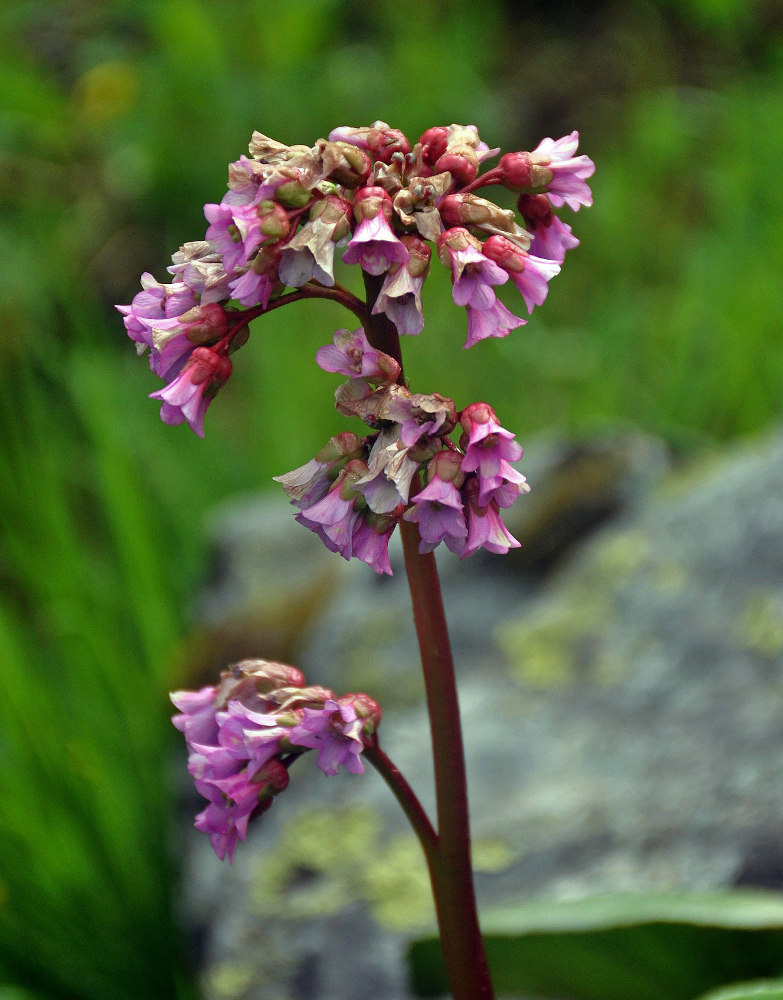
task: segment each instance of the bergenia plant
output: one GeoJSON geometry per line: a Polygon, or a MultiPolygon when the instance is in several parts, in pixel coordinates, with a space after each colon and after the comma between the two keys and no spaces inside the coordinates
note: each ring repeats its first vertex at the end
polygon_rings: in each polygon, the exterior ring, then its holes
{"type": "Polygon", "coordinates": [[[317,365],[346,379],[335,392],[337,410],[355,422],[299,467],[276,477],[296,511],[296,520],[346,560],[359,559],[377,574],[392,574],[387,545],[395,529],[400,530],[422,662],[434,753],[437,816],[433,822],[379,743],[380,706],[366,693],[340,694],[308,683],[297,668],[263,660],[245,660],[224,670],[217,685],[172,694],[189,753],[188,768],[206,805],[194,825],[207,834],[218,857],[232,862],[238,840],[288,785],[291,763],[312,750],[323,774],[362,773],[364,757],[377,768],[402,806],[422,845],[430,873],[445,962],[454,998],[472,1000],[493,996],[477,918],[472,872],[463,743],[452,657],[433,550],[442,543],[463,560],[483,548],[499,555],[518,545],[501,516],[529,487],[515,465],[523,450],[487,402],[459,403],[438,392],[413,392],[403,368],[399,337],[420,335],[424,326],[423,285],[434,257],[450,273],[454,303],[466,311],[464,348],[490,337],[504,337],[528,321],[502,303],[497,290],[512,281],[528,314],[543,303],[568,250],[580,242],[553,210],[591,205],[592,160],[577,153],[578,133],[543,141],[531,152],[509,152],[487,167],[500,153],[481,140],[474,126],[431,127],[415,143],[382,121],[367,127],[339,127],[312,146],[288,146],[255,132],[246,156],[228,166],[228,190],[219,204],[205,205],[206,238],[186,244],[172,257],[171,282],[160,283],[148,273],[130,306],[119,306],[128,334],[166,386],[150,394],[161,402],[161,419],[170,425],[185,422],[202,437],[207,407],[232,374],[231,355],[248,341],[250,321],[304,297],[333,299],[353,315],[316,354],[317,365]],[[360,267],[367,296],[359,298],[336,280],[334,264],[360,267]],[[498,184],[517,195],[518,216],[477,193],[498,184]]]}

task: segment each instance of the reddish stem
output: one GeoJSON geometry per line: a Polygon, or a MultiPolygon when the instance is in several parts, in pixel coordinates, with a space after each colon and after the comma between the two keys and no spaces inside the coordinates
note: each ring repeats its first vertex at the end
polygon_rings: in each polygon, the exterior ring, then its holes
{"type": "Polygon", "coordinates": [[[379,772],[399,802],[421,843],[428,865],[432,870],[438,839],[437,835],[421,803],[400,771],[380,747],[376,735],[365,748],[365,755],[379,772]]]}
{"type": "MultiPolygon", "coordinates": [[[[419,554],[419,531],[412,522],[402,521],[400,525],[414,617],[422,662],[434,757],[438,839],[431,856],[427,856],[439,926],[442,952],[454,1000],[491,1000],[494,996],[479,926],[471,862],[466,770],[455,674],[435,558],[432,553],[419,554]]],[[[366,332],[371,345],[400,362],[399,382],[403,383],[402,359],[396,326],[382,313],[374,315],[370,312],[366,332]]],[[[367,309],[371,310],[380,290],[382,278],[364,274],[367,293],[367,309]]]]}
{"type": "Polygon", "coordinates": [[[309,282],[297,290],[271,300],[267,306],[258,306],[242,310],[234,309],[227,311],[230,317],[236,316],[237,321],[212,349],[216,351],[229,346],[238,332],[259,316],[296,301],[309,298],[322,298],[337,301],[355,314],[362,325],[366,326],[370,318],[369,310],[359,298],[339,284],[329,287],[313,282],[309,282]]]}

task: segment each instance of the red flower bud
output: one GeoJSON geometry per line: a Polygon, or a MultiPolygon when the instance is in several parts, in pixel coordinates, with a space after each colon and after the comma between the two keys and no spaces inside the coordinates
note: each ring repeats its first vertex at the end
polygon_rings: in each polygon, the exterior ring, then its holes
{"type": "Polygon", "coordinates": [[[546,227],[551,225],[553,217],[553,210],[549,200],[545,194],[524,194],[519,197],[517,204],[518,211],[525,221],[533,227],[540,226],[546,227]]]}
{"type": "Polygon", "coordinates": [[[456,182],[460,184],[469,184],[475,177],[478,170],[478,158],[474,149],[467,146],[459,146],[447,150],[436,162],[434,166],[435,171],[439,173],[448,171],[456,182]]]}
{"type": "Polygon", "coordinates": [[[529,152],[514,152],[503,155],[499,161],[498,168],[501,173],[501,183],[510,190],[519,192],[527,190],[531,187],[533,168],[529,152]]]}
{"type": "Polygon", "coordinates": [[[400,152],[404,155],[410,152],[410,144],[407,138],[400,130],[389,128],[383,129],[372,129],[367,136],[368,147],[375,160],[388,164],[396,152],[400,152]]]}
{"type": "Polygon", "coordinates": [[[447,147],[448,128],[444,126],[430,128],[423,133],[419,140],[423,148],[423,158],[425,163],[432,167],[445,152],[447,147]]]}

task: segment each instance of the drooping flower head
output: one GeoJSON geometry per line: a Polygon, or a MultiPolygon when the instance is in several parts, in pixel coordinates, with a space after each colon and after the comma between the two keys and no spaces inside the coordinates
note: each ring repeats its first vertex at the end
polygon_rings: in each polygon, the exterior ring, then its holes
{"type": "Polygon", "coordinates": [[[170,698],[179,712],[171,721],[184,734],[189,755],[188,768],[196,788],[209,804],[195,817],[195,828],[207,834],[218,857],[232,862],[237,842],[246,838],[249,823],[271,807],[273,798],[289,786],[289,763],[310,748],[317,749],[317,764],[326,775],[334,775],[341,765],[354,774],[363,772],[360,755],[382,719],[379,705],[365,694],[351,694],[338,699],[330,689],[306,685],[303,674],[293,666],[262,660],[245,660],[222,672],[219,684],[196,691],[177,691],[170,698]]]}

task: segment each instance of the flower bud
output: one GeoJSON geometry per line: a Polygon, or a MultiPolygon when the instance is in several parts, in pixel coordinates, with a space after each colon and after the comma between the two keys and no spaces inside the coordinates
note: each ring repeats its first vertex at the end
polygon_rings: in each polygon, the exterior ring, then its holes
{"type": "Polygon", "coordinates": [[[289,785],[289,773],[284,764],[275,757],[268,761],[252,776],[251,780],[260,785],[259,794],[259,801],[269,799],[283,791],[289,785]]]}
{"type": "Polygon", "coordinates": [[[526,192],[541,188],[552,180],[552,171],[532,160],[529,152],[514,152],[503,155],[498,164],[502,184],[510,190],[517,192],[526,192]]]}
{"type": "Polygon", "coordinates": [[[437,250],[440,261],[445,267],[450,268],[452,264],[451,253],[463,251],[469,246],[480,251],[482,246],[481,242],[470,234],[467,230],[461,227],[453,227],[442,233],[438,240],[437,250]]]}
{"type": "Polygon", "coordinates": [[[257,210],[262,235],[270,239],[279,239],[286,236],[290,230],[290,223],[287,212],[282,205],[270,200],[264,200],[259,203],[257,210]]]}
{"type": "Polygon", "coordinates": [[[358,147],[346,142],[334,142],[329,145],[337,163],[328,174],[328,179],[338,184],[351,189],[358,187],[366,181],[372,171],[372,161],[365,151],[358,147]]]}
{"type": "Polygon", "coordinates": [[[461,471],[462,453],[448,449],[439,452],[432,458],[427,467],[427,479],[429,483],[437,478],[443,481],[453,483],[457,489],[461,488],[466,475],[461,471]]]}
{"type": "Polygon", "coordinates": [[[459,422],[466,434],[470,434],[473,424],[482,424],[491,422],[498,423],[497,415],[492,407],[484,402],[478,402],[468,405],[459,415],[459,422]]]}
{"type": "Polygon", "coordinates": [[[421,143],[424,162],[432,168],[439,158],[445,153],[447,146],[449,129],[444,126],[428,128],[421,136],[419,142],[421,143]]]}
{"type": "Polygon", "coordinates": [[[338,699],[338,705],[352,705],[357,717],[363,721],[362,734],[368,736],[373,735],[382,719],[382,711],[379,704],[365,693],[350,693],[338,699]]]}
{"type": "Polygon", "coordinates": [[[493,235],[483,244],[483,252],[485,256],[496,263],[508,272],[524,272],[526,256],[517,245],[499,235],[493,235]]]}
{"type": "Polygon", "coordinates": [[[202,345],[214,343],[221,339],[228,332],[229,320],[224,309],[219,303],[209,303],[202,305],[196,306],[179,316],[176,328],[156,338],[156,342],[161,345],[175,334],[185,333],[189,342],[195,344],[202,345]]]}
{"type": "Polygon", "coordinates": [[[316,461],[324,463],[331,463],[339,461],[347,456],[353,455],[358,456],[362,449],[362,439],[352,432],[343,432],[332,437],[329,441],[315,456],[316,461]]]}
{"type": "Polygon", "coordinates": [[[226,357],[218,354],[207,347],[200,346],[192,352],[188,365],[190,382],[194,385],[198,385],[209,382],[211,388],[217,389],[228,381],[232,370],[232,362],[226,357]]]}
{"type": "Polygon", "coordinates": [[[369,150],[375,160],[389,164],[396,153],[407,154],[410,150],[410,144],[406,136],[399,130],[387,127],[371,129],[367,136],[369,150]]]}
{"type": "Polygon", "coordinates": [[[284,171],[287,176],[291,176],[291,179],[278,186],[275,192],[275,200],[290,208],[300,208],[306,205],[312,196],[312,192],[304,183],[304,172],[296,168],[289,168],[284,171]]]}
{"type": "Polygon", "coordinates": [[[362,189],[357,192],[353,205],[353,213],[356,221],[360,223],[365,220],[373,219],[382,211],[386,220],[390,224],[393,214],[393,204],[389,195],[382,187],[371,186],[362,189]]]}
{"type": "Polygon", "coordinates": [[[461,184],[469,184],[477,174],[479,162],[477,153],[471,145],[462,145],[449,146],[444,154],[434,163],[434,171],[439,172],[449,172],[454,180],[461,184]]]}
{"type": "Polygon", "coordinates": [[[547,227],[551,225],[554,215],[551,203],[545,194],[523,194],[518,198],[517,207],[526,224],[531,228],[539,226],[547,227]]]}
{"type": "MultiPolygon", "coordinates": [[[[314,204],[310,212],[310,221],[320,219],[322,223],[333,227],[331,237],[332,241],[336,243],[350,232],[353,207],[349,201],[336,195],[329,195],[314,204]]],[[[346,148],[359,152],[355,147],[348,147],[346,148]]]]}
{"type": "Polygon", "coordinates": [[[426,277],[429,268],[431,257],[431,249],[426,242],[414,234],[406,234],[399,237],[409,252],[409,261],[404,265],[412,278],[426,277]]]}

